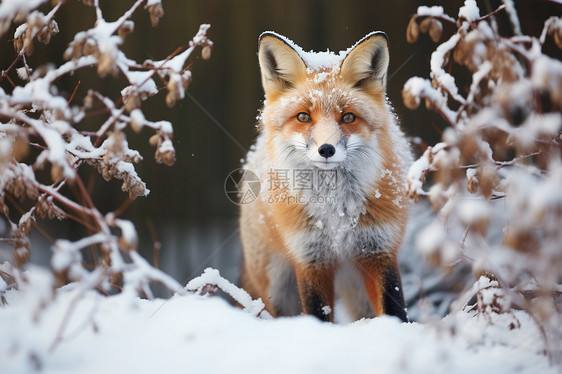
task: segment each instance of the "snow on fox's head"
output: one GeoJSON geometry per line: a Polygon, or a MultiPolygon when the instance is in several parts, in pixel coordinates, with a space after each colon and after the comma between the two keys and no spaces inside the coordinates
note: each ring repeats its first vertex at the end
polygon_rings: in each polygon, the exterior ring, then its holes
{"type": "Polygon", "coordinates": [[[389,144],[387,124],[391,119],[386,104],[385,88],[389,57],[386,33],[378,32],[369,34],[348,50],[335,54],[328,52],[306,52],[286,38],[271,32],[266,32],[260,36],[258,54],[266,100],[262,114],[262,130],[268,138],[269,145],[276,158],[281,160],[287,167],[315,167],[326,169],[341,167],[349,170],[365,167],[365,162],[379,167],[385,154],[383,146],[389,144]]]}

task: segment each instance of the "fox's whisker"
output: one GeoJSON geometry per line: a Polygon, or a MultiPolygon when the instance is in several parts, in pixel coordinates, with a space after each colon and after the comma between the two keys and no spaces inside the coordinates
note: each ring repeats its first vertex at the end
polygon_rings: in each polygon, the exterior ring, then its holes
{"type": "Polygon", "coordinates": [[[296,148],[294,144],[290,144],[283,148],[280,153],[280,157],[283,157],[285,161],[290,161],[293,156],[298,153],[299,150],[296,148]]]}
{"type": "Polygon", "coordinates": [[[370,147],[362,145],[353,145],[352,147],[348,147],[348,151],[349,157],[353,157],[356,155],[360,156],[358,155],[364,156],[371,162],[375,162],[376,160],[373,154],[372,155],[372,150],[370,147]]]}

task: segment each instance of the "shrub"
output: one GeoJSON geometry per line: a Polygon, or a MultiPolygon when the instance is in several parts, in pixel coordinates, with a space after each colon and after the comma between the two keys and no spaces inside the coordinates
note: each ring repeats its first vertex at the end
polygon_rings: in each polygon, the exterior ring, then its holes
{"type": "Polygon", "coordinates": [[[460,262],[470,262],[477,280],[482,274],[493,280],[485,287],[501,288],[501,303],[496,296],[493,309],[482,307],[483,297],[478,296],[478,312],[507,312],[515,308],[526,309],[541,327],[551,347],[559,347],[562,335],[561,315],[555,298],[559,297],[562,278],[562,164],[561,156],[562,102],[562,62],[547,55],[544,48],[546,41],[562,49],[562,18],[554,17],[547,20],[540,38],[523,35],[513,3],[508,1],[494,12],[481,16],[475,0],[466,0],[456,19],[445,14],[442,7],[420,7],[410,21],[407,32],[408,42],[415,42],[421,33],[429,33],[434,42],[442,39],[443,23],[452,25],[456,31],[432,53],[430,64],[430,79],[414,77],[406,82],[402,92],[405,105],[414,110],[423,102],[427,108],[440,114],[449,126],[443,132],[441,142],[426,149],[408,172],[409,195],[415,200],[425,196],[438,214],[434,220],[418,237],[417,247],[432,263],[447,266],[460,262]],[[500,35],[494,17],[498,12],[508,12],[514,35],[500,35]],[[466,85],[458,83],[461,73],[472,77],[466,85]],[[496,227],[502,227],[499,240],[489,233],[496,227]]]}
{"type": "MultiPolygon", "coordinates": [[[[148,264],[137,252],[137,233],[132,222],[118,218],[119,212],[100,212],[81,179],[79,169],[94,168],[106,181],[117,179],[122,181],[121,189],[132,199],[148,195],[149,191],[134,167],[144,159],[138,150],[130,149],[126,134],[148,128],[152,133],[149,142],[155,149],[156,162],[172,165],[175,160],[172,123],[165,121],[153,121],[146,118],[142,110],[143,101],[165,89],[167,105],[172,106],[183,97],[192,77],[187,60],[197,49],[204,59],[209,58],[213,44],[206,36],[209,25],[201,25],[198,32],[186,47],[179,48],[160,62],[149,60],[139,63],[129,58],[120,48],[124,40],[135,29],[131,15],[144,6],[154,27],[164,14],[160,0],[138,0],[116,21],[106,21],[97,0],[82,0],[96,16],[94,26],[76,34],[64,52],[65,63],[57,66],[48,61],[39,66],[30,66],[27,59],[37,42],[48,43],[59,31],[55,16],[67,1],[53,1],[51,10],[46,15],[37,9],[45,0],[20,0],[0,3],[0,37],[15,23],[21,23],[15,30],[13,43],[17,53],[16,60],[1,74],[0,106],[0,207],[12,234],[4,240],[13,244],[15,265],[20,266],[28,260],[30,249],[29,233],[38,218],[75,220],[91,234],[75,242],[59,239],[54,242],[51,264],[59,285],[69,282],[80,284],[84,291],[107,287],[111,282],[121,284],[125,289],[151,296],[150,282],[159,282],[173,292],[183,292],[181,285],[172,278],[148,264]],[[59,92],[57,81],[78,71],[87,70],[100,77],[113,76],[125,78],[115,82],[126,82],[118,99],[113,101],[107,93],[90,90],[81,103],[77,104],[74,95],[66,96],[59,92]],[[93,264],[85,264],[83,252],[89,248],[98,255],[93,264]],[[83,131],[85,121],[96,124],[93,131],[83,131]]],[[[3,292],[16,280],[25,281],[25,277],[5,263],[0,273],[3,292]]]]}

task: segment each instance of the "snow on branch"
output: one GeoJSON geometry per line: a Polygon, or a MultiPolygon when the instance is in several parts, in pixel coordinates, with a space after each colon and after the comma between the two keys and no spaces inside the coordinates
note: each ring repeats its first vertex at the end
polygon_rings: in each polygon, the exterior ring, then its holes
{"type": "Polygon", "coordinates": [[[0,37],[10,28],[12,22],[19,22],[23,21],[30,12],[38,7],[48,0],[13,0],[9,1],[3,1],[0,5],[0,37]]]}
{"type": "Polygon", "coordinates": [[[149,189],[135,168],[143,159],[142,154],[129,145],[127,135],[145,128],[152,132],[148,141],[155,149],[155,161],[171,165],[176,161],[173,141],[173,125],[167,121],[147,119],[142,110],[142,103],[165,88],[169,107],[182,98],[192,78],[190,58],[197,50],[205,60],[209,58],[213,44],[207,35],[210,25],[202,25],[193,39],[160,61],[133,61],[121,49],[122,43],[134,30],[132,15],[138,11],[146,11],[154,26],[164,14],[160,0],[136,0],[124,14],[112,23],[105,20],[99,0],[83,0],[84,10],[96,13],[95,25],[73,36],[64,52],[65,62],[57,66],[47,61],[37,66],[30,66],[27,59],[37,42],[48,44],[53,36],[60,37],[56,16],[67,1],[53,1],[51,10],[45,15],[39,9],[45,0],[12,0],[0,2],[0,36],[15,24],[13,44],[18,55],[10,66],[2,70],[0,78],[0,212],[10,231],[10,237],[0,239],[13,245],[15,267],[0,265],[0,304],[7,289],[27,283],[19,268],[28,260],[31,249],[29,237],[32,227],[38,227],[38,219],[72,219],[82,226],[88,235],[76,241],[53,239],[51,265],[54,277],[48,284],[49,288],[66,284],[83,294],[92,290],[104,290],[111,284],[127,292],[152,297],[151,284],[159,283],[172,293],[186,294],[182,286],[171,277],[151,265],[137,253],[138,242],[137,231],[132,222],[119,218],[120,211],[101,213],[80,176],[85,168],[107,180],[122,179],[121,189],[132,199],[149,194],[149,189]],[[63,77],[70,77],[80,69],[101,77],[109,75],[125,77],[120,97],[115,99],[102,92],[84,90],[78,81],[71,97],[63,95],[57,86],[63,77]],[[86,120],[97,124],[97,131],[81,131],[86,120]],[[84,254],[89,251],[95,259],[86,261],[84,254]],[[74,189],[62,188],[70,184],[74,189]]]}
{"type": "Polygon", "coordinates": [[[438,46],[431,56],[429,78],[413,77],[406,82],[402,92],[404,103],[409,109],[417,109],[423,99],[427,108],[440,114],[449,126],[443,132],[441,142],[427,149],[411,167],[408,174],[409,194],[415,201],[425,196],[439,214],[433,223],[423,230],[417,240],[419,249],[427,258],[446,267],[462,261],[472,263],[473,272],[481,284],[464,298],[478,297],[478,309],[480,313],[498,312],[515,307],[525,309],[541,325],[550,347],[558,347],[562,341],[562,315],[555,296],[562,279],[562,259],[560,248],[562,241],[562,81],[562,61],[545,55],[543,45],[549,37],[561,48],[562,18],[552,17],[546,21],[540,38],[523,35],[514,2],[505,0],[503,5],[491,13],[483,15],[474,0],[466,0],[459,11],[457,21],[445,14],[441,7],[420,7],[408,25],[407,40],[414,43],[421,33],[428,33],[435,43],[442,38],[442,21],[454,25],[457,29],[447,40],[438,46]],[[492,17],[501,12],[506,12],[513,27],[513,35],[501,35],[492,17]],[[484,287],[481,275],[494,279],[494,285],[484,287]],[[501,301],[501,308],[490,307],[492,299],[501,301]]]}
{"type": "Polygon", "coordinates": [[[265,309],[265,305],[261,299],[253,300],[249,294],[244,290],[236,286],[221,276],[218,270],[211,268],[206,268],[202,275],[189,281],[185,287],[187,291],[200,294],[217,288],[229,295],[251,315],[258,316],[264,319],[271,319],[272,317],[265,309]]]}

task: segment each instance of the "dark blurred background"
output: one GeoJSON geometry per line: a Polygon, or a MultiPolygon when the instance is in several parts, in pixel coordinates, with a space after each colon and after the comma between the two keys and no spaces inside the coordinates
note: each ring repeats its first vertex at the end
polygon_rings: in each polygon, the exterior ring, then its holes
{"type": "MultiPolygon", "coordinates": [[[[196,275],[208,266],[214,266],[233,281],[237,278],[240,246],[236,227],[238,208],[226,198],[223,187],[226,176],[239,165],[256,136],[256,116],[263,99],[256,53],[258,36],[264,31],[273,30],[290,38],[306,50],[338,51],[347,48],[372,30],[383,30],[390,36],[390,59],[388,94],[407,134],[432,144],[439,140],[443,124],[438,117],[422,108],[411,112],[401,102],[401,89],[410,76],[428,77],[430,55],[437,45],[423,34],[416,44],[406,44],[406,26],[419,5],[442,5],[447,13],[455,18],[464,1],[350,0],[343,1],[215,0],[162,0],[165,14],[156,28],[151,27],[147,12],[141,9],[134,13],[135,30],[123,43],[123,52],[140,63],[146,59],[162,60],[180,46],[185,46],[197,31],[201,23],[211,23],[208,35],[214,44],[211,60],[191,59],[193,80],[185,99],[169,109],[164,103],[165,92],[144,102],[143,111],[149,120],[167,119],[173,123],[177,162],[171,167],[158,164],[153,159],[154,149],[148,145],[149,131],[127,134],[131,148],[138,149],[146,159],[136,168],[151,191],[148,197],[136,199],[123,213],[123,217],[133,220],[141,238],[140,251],[151,261],[157,256],[159,265],[181,282],[196,275]],[[162,243],[159,256],[153,249],[155,239],[162,243]]],[[[62,53],[76,32],[92,27],[95,17],[93,9],[76,0],[68,0],[56,18],[61,32],[46,46],[37,44],[29,63],[33,68],[46,62],[62,63],[62,53]]],[[[78,105],[91,87],[117,100],[124,83],[122,78],[98,79],[92,71],[65,78],[60,83],[61,94],[69,97],[80,79],[81,84],[72,103],[78,105]]],[[[107,183],[85,164],[81,171],[102,213],[117,209],[127,198],[127,194],[120,191],[120,181],[107,183]]],[[[548,1],[515,0],[524,33],[539,36],[544,20],[553,15],[560,15],[560,6],[548,1]]],[[[133,4],[133,0],[99,0],[106,20],[115,20],[133,4]]],[[[77,239],[85,234],[80,225],[68,222],[50,223],[59,236],[77,239]]],[[[32,260],[44,263],[50,256],[49,241],[35,232],[32,260]]],[[[10,41],[14,28],[1,39],[0,69],[6,69],[16,56],[10,41]]],[[[501,1],[478,1],[482,14],[501,6],[501,1]]],[[[510,34],[508,17],[502,12],[497,17],[501,29],[510,34]]],[[[453,27],[445,25],[442,41],[451,35],[453,27]]],[[[49,3],[40,8],[46,13],[50,8],[49,3]]]]}

